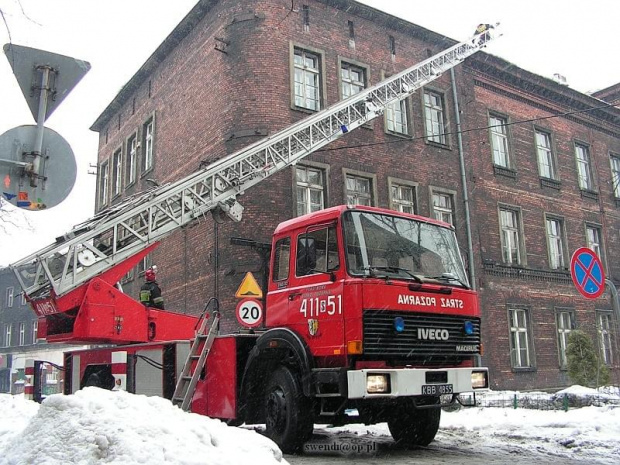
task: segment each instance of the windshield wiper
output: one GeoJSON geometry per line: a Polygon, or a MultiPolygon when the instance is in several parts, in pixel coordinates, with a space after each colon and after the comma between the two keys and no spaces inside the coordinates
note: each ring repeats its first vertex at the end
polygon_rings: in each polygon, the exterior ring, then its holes
{"type": "Polygon", "coordinates": [[[462,286],[467,289],[470,289],[470,286],[466,283],[464,282],[455,275],[451,273],[442,273],[442,275],[440,276],[430,276],[426,277],[429,279],[433,279],[445,281],[456,281],[462,286]]]}
{"type": "Polygon", "coordinates": [[[404,268],[389,266],[370,266],[363,269],[371,272],[376,271],[386,271],[390,272],[395,273],[403,272],[413,279],[415,281],[419,283],[423,283],[422,278],[412,273],[408,270],[404,268]]]}

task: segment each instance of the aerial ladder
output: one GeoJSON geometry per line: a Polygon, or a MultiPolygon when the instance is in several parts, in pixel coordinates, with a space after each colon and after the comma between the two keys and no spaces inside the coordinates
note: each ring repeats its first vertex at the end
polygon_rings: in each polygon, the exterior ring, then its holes
{"type": "MultiPolygon", "coordinates": [[[[409,96],[484,47],[493,38],[488,30],[451,47],[383,81],[217,161],[179,181],[128,197],[77,226],[47,247],[11,265],[34,310],[48,324],[48,340],[56,332],[58,341],[132,342],[183,337],[181,333],[160,333],[154,338],[151,316],[139,334],[120,336],[125,318],[110,310],[110,316],[116,324],[116,330],[105,329],[107,335],[98,338],[94,325],[88,323],[100,309],[91,309],[87,316],[79,317],[85,305],[94,301],[88,298],[88,292],[94,292],[93,281],[98,282],[98,291],[113,294],[111,288],[164,238],[209,212],[220,210],[234,221],[241,221],[243,208],[238,199],[245,191],[270,176],[294,165],[305,157],[383,114],[387,107],[409,96]]],[[[161,310],[156,316],[160,323],[169,317],[161,310]]],[[[118,296],[116,303],[120,309],[122,297],[118,296]]],[[[195,319],[184,325],[193,327],[195,319]]]]}

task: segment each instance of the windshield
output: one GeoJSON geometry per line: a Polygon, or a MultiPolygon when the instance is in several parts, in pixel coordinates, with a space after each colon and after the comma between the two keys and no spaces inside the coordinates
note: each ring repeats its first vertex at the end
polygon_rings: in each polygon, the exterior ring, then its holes
{"type": "Polygon", "coordinates": [[[426,278],[441,279],[457,285],[461,283],[467,287],[468,283],[454,231],[448,228],[411,219],[388,215],[360,211],[344,213],[343,220],[348,269],[350,274],[359,276],[378,275],[420,280],[426,278]]]}

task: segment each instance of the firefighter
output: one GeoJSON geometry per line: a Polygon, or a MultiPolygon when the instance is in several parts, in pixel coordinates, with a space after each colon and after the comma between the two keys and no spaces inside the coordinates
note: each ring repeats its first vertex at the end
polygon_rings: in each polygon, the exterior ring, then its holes
{"type": "Polygon", "coordinates": [[[477,35],[484,34],[479,37],[479,39],[478,44],[481,45],[488,41],[490,37],[490,33],[489,31],[495,27],[491,24],[482,23],[477,26],[477,27],[474,34],[477,35]]]}
{"type": "Polygon", "coordinates": [[[145,273],[145,281],[140,290],[140,302],[149,307],[152,307],[164,310],[164,302],[159,285],[156,281],[156,270],[150,267],[145,273]]]}

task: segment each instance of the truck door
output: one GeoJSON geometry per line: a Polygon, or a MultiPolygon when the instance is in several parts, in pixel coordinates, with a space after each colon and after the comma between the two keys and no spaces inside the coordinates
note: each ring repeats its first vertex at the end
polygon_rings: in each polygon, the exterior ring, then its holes
{"type": "Polygon", "coordinates": [[[315,355],[319,356],[344,355],[343,278],[344,263],[342,263],[339,247],[338,229],[335,222],[327,225],[312,226],[293,235],[293,263],[294,271],[291,276],[288,292],[288,321],[292,328],[305,339],[315,355]]]}

